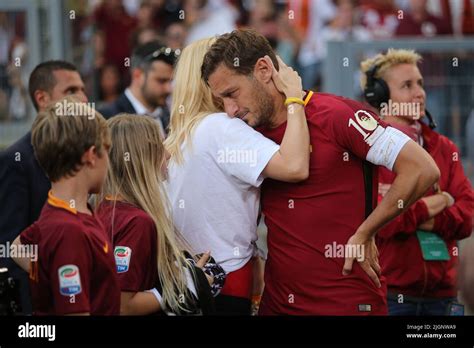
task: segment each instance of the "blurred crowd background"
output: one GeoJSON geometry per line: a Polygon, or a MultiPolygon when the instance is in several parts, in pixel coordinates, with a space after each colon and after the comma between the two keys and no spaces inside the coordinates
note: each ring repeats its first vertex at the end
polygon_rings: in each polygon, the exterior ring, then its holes
{"type": "MultiPolygon", "coordinates": [[[[344,83],[352,85],[355,97],[360,98],[361,92],[356,82],[359,78],[353,75],[359,64],[346,76],[324,73],[326,65],[343,65],[328,55],[328,43],[334,41],[346,43],[358,42],[365,43],[423,39],[432,43],[432,49],[422,53],[424,57],[422,72],[425,78],[428,108],[437,121],[439,132],[448,136],[460,147],[465,158],[473,158],[474,107],[474,0],[106,0],[0,0],[0,147],[6,147],[21,136],[35,117],[27,92],[27,80],[32,68],[41,61],[54,58],[70,60],[77,65],[87,86],[87,94],[97,107],[115,100],[129,82],[129,59],[132,49],[139,44],[158,39],[173,49],[181,49],[194,40],[230,31],[236,28],[252,28],[265,35],[282,59],[299,71],[305,88],[324,92],[329,79],[344,79],[344,83]],[[439,44],[454,40],[463,44],[453,52],[436,52],[439,44]]],[[[365,54],[374,54],[373,49],[365,54]]]]}

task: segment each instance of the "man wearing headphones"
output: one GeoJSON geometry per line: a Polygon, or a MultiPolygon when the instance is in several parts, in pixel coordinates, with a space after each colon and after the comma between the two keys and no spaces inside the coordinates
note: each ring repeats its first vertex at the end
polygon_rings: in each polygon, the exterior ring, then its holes
{"type": "MultiPolygon", "coordinates": [[[[458,257],[457,241],[466,238],[471,234],[473,205],[474,201],[472,187],[463,170],[459,151],[453,142],[433,130],[437,126],[425,107],[425,94],[422,77],[417,66],[422,57],[413,51],[389,49],[385,54],[380,54],[361,63],[362,75],[361,83],[366,100],[377,109],[385,122],[409,136],[427,151],[433,158],[440,170],[441,175],[438,183],[426,192],[425,196],[417,201],[378,232],[377,239],[380,255],[380,265],[387,280],[389,315],[463,315],[463,306],[457,303],[456,272],[458,257]],[[421,122],[425,115],[430,125],[421,122]]],[[[381,166],[379,172],[379,201],[383,198],[392,185],[395,175],[381,166]]]]}

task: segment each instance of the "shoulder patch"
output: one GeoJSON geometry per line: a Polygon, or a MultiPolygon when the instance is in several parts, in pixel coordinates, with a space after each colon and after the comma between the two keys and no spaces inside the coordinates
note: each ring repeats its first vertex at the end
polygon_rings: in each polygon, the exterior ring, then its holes
{"type": "Polygon", "coordinates": [[[81,283],[79,269],[76,265],[71,264],[65,265],[59,268],[58,271],[59,280],[60,294],[66,296],[76,295],[82,292],[81,283]]]}
{"type": "Polygon", "coordinates": [[[131,248],[124,246],[116,246],[114,250],[114,254],[116,265],[117,273],[124,273],[128,271],[129,269],[130,262],[132,250],[131,248]]]}

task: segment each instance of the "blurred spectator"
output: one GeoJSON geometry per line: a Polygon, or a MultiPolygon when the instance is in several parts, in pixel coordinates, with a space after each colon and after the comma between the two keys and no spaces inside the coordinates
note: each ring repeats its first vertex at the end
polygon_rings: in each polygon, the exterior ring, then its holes
{"type": "Polygon", "coordinates": [[[188,36],[186,40],[186,45],[200,39],[229,32],[236,29],[236,21],[238,17],[238,12],[230,3],[225,0],[184,0],[184,4],[183,6],[185,17],[185,23],[189,26],[188,36]]]}
{"type": "Polygon", "coordinates": [[[130,44],[131,35],[137,24],[137,20],[129,15],[126,11],[121,0],[108,0],[101,3],[96,9],[93,16],[96,27],[102,34],[98,37],[103,39],[103,64],[113,64],[118,68],[122,76],[126,74],[127,68],[124,63],[126,57],[128,57],[131,49],[130,44]]]}
{"type": "Polygon", "coordinates": [[[431,37],[439,35],[449,35],[453,33],[449,23],[449,20],[431,15],[427,9],[427,0],[410,0],[409,12],[404,14],[403,19],[399,19],[399,24],[396,31],[396,36],[420,36],[431,37]]]}
{"type": "Polygon", "coordinates": [[[302,43],[302,38],[298,34],[298,32],[294,26],[292,26],[285,8],[284,8],[277,12],[278,41],[276,48],[277,53],[283,60],[288,66],[296,67],[297,63],[298,54],[302,43]]]}
{"type": "Polygon", "coordinates": [[[154,41],[137,47],[132,54],[131,65],[131,82],[125,92],[119,95],[117,99],[113,102],[100,109],[99,112],[107,119],[121,113],[126,113],[149,116],[155,119],[159,124],[165,137],[169,121],[170,116],[167,100],[171,94],[172,90],[172,86],[171,82],[173,74],[173,66],[176,60],[177,56],[174,51],[158,42],[154,41]]]}
{"type": "MultiPolygon", "coordinates": [[[[336,41],[367,41],[371,39],[371,33],[363,26],[356,22],[356,14],[353,0],[339,0],[337,3],[337,14],[327,27],[323,28],[321,35],[323,36],[325,42],[333,40],[336,41]]],[[[324,44],[323,49],[323,55],[326,56],[326,47],[324,44]]]]}
{"type": "Polygon", "coordinates": [[[154,25],[160,34],[163,34],[167,27],[173,23],[178,22],[183,20],[182,16],[187,14],[182,12],[183,8],[183,4],[182,3],[187,0],[151,0],[155,7],[154,21],[154,25]]]}
{"type": "Polygon", "coordinates": [[[11,88],[11,93],[9,103],[9,110],[10,118],[15,121],[21,121],[27,119],[28,105],[28,94],[25,85],[23,84],[20,72],[20,69],[10,66],[8,73],[11,88]]]}
{"type": "Polygon", "coordinates": [[[471,111],[470,115],[466,124],[466,144],[467,150],[468,168],[468,175],[471,179],[471,181],[474,181],[474,107],[471,111]]]}
{"type": "Polygon", "coordinates": [[[149,27],[150,28],[143,28],[138,30],[133,33],[132,38],[132,47],[136,47],[147,43],[150,42],[158,40],[159,38],[158,32],[153,28],[149,27]]]}
{"type": "Polygon", "coordinates": [[[276,9],[274,5],[272,0],[251,0],[250,14],[248,26],[268,38],[276,38],[277,34],[277,26],[275,21],[276,15],[276,9]]]}
{"type": "Polygon", "coordinates": [[[100,108],[108,104],[114,102],[118,97],[121,90],[120,79],[120,75],[117,68],[113,65],[105,65],[100,72],[100,76],[99,80],[100,88],[99,103],[96,108],[100,108]]]}
{"type": "Polygon", "coordinates": [[[28,99],[25,85],[28,78],[27,70],[22,67],[27,66],[28,54],[28,48],[24,38],[25,35],[24,30],[20,25],[24,25],[24,17],[19,21],[15,21],[15,35],[11,43],[11,62],[7,70],[7,74],[9,79],[10,92],[9,105],[9,109],[10,119],[14,121],[21,121],[27,119],[28,105],[28,99]]]}
{"type": "Polygon", "coordinates": [[[362,23],[371,33],[374,38],[381,39],[387,39],[393,37],[398,25],[397,10],[393,0],[361,0],[362,23]]]}
{"type": "Polygon", "coordinates": [[[322,63],[323,56],[322,56],[324,41],[321,35],[322,28],[331,20],[336,16],[336,8],[334,4],[331,0],[320,0],[316,1],[302,0],[288,0],[288,17],[290,21],[297,29],[298,33],[303,39],[301,47],[298,54],[298,68],[303,84],[303,88],[310,89],[314,87],[321,73],[322,63]]]}
{"type": "MultiPolygon", "coordinates": [[[[391,38],[398,27],[397,35],[404,35],[410,28],[405,24],[410,20],[417,25],[419,34],[431,34],[430,25],[424,27],[415,21],[417,12],[435,18],[442,15],[448,26],[450,17],[456,33],[474,32],[472,10],[473,0],[319,0],[69,0],[69,9],[75,9],[76,15],[72,31],[74,39],[71,46],[83,45],[83,49],[74,49],[74,54],[82,55],[81,71],[86,80],[86,85],[91,92],[95,88],[97,98],[99,90],[99,72],[105,64],[113,64],[118,68],[124,85],[129,83],[128,67],[124,63],[124,58],[129,57],[134,47],[157,40],[174,49],[181,49],[187,44],[199,38],[213,36],[243,26],[253,28],[267,37],[272,46],[285,62],[298,69],[306,88],[313,88],[320,82],[323,62],[327,53],[326,44],[327,40],[366,40],[372,38],[391,38]],[[92,23],[98,30],[94,33],[92,23]],[[401,20],[403,25],[397,26],[401,20]]],[[[433,107],[439,115],[439,129],[444,133],[448,110],[447,94],[446,87],[439,99],[435,92],[429,94],[433,107]]],[[[1,40],[10,26],[3,24],[0,16],[0,85],[7,85],[6,74],[2,74],[6,82],[1,83],[1,58],[5,41],[1,40]]],[[[441,79],[433,81],[436,86],[446,86],[446,81],[441,79]]],[[[433,66],[433,71],[443,71],[448,68],[439,68],[438,64],[433,66]]],[[[431,74],[424,71],[428,81],[431,87],[431,74]]],[[[430,63],[430,57],[426,56],[426,60],[430,63]]]]}
{"type": "Polygon", "coordinates": [[[4,121],[8,119],[8,114],[9,110],[8,109],[8,96],[4,89],[0,89],[0,121],[4,121]]]}
{"type": "Polygon", "coordinates": [[[187,34],[185,25],[181,22],[176,22],[169,25],[165,32],[165,44],[169,47],[174,50],[181,49],[181,51],[184,47],[187,34]]]}
{"type": "Polygon", "coordinates": [[[272,0],[252,0],[247,2],[247,5],[249,13],[247,23],[247,27],[255,30],[266,37],[272,47],[283,60],[287,64],[291,66],[295,66],[298,52],[301,44],[301,40],[295,27],[290,22],[285,6],[280,6],[272,0]]]}
{"type": "Polygon", "coordinates": [[[237,16],[236,23],[237,27],[240,28],[247,27],[248,25],[250,13],[250,8],[252,4],[252,0],[228,0],[230,4],[234,7],[238,14],[237,16]]]}
{"type": "Polygon", "coordinates": [[[453,32],[457,35],[474,35],[474,0],[439,0],[443,6],[443,10],[444,14],[450,18],[452,25],[453,32]]]}
{"type": "Polygon", "coordinates": [[[462,19],[462,33],[466,35],[474,35],[474,9],[473,2],[470,0],[464,0],[463,2],[462,19]]]}
{"type": "MultiPolygon", "coordinates": [[[[438,126],[437,131],[443,134],[447,134],[447,126],[449,113],[449,102],[447,93],[446,82],[447,68],[445,63],[447,60],[446,56],[442,54],[424,54],[424,64],[421,65],[421,70],[427,82],[425,85],[427,97],[427,104],[437,121],[438,126]]],[[[402,19],[399,19],[399,25],[396,31],[396,36],[418,36],[431,37],[439,35],[453,34],[449,24],[449,20],[439,17],[433,15],[428,12],[428,0],[409,0],[409,5],[408,12],[405,12],[402,19]]]]}
{"type": "Polygon", "coordinates": [[[149,28],[154,27],[154,21],[155,13],[158,8],[156,2],[149,0],[143,0],[140,5],[138,11],[136,15],[137,25],[138,29],[149,28]]]}
{"type": "Polygon", "coordinates": [[[470,239],[466,244],[462,250],[461,256],[461,260],[459,268],[459,289],[461,293],[462,298],[465,304],[466,304],[470,311],[474,311],[474,290],[473,292],[474,284],[474,240],[470,239]]]}
{"type": "Polygon", "coordinates": [[[9,51],[13,34],[11,28],[8,18],[6,13],[0,11],[0,88],[8,93],[9,89],[7,72],[7,68],[9,61],[9,51]]]}

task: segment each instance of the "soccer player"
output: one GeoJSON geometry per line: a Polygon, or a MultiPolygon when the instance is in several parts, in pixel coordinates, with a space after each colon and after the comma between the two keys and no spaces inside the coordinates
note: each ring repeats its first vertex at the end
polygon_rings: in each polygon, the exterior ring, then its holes
{"type": "MultiPolygon", "coordinates": [[[[179,238],[171,219],[166,196],[162,182],[166,177],[167,153],[162,143],[160,127],[152,118],[126,114],[121,114],[106,121],[111,130],[112,144],[110,152],[110,168],[99,200],[98,215],[104,224],[109,235],[113,241],[114,252],[121,292],[121,315],[146,315],[160,310],[171,313],[184,314],[200,310],[194,297],[198,295],[193,281],[188,282],[186,269],[194,269],[182,252],[186,247],[185,242],[179,238]],[[151,293],[146,291],[155,288],[151,293]]],[[[198,262],[201,268],[207,261],[210,254],[205,254],[198,262]]]]}
{"type": "Polygon", "coordinates": [[[432,158],[418,145],[401,132],[388,126],[358,102],[328,94],[308,92],[300,99],[287,99],[274,85],[272,77],[279,64],[267,40],[252,30],[237,30],[219,37],[206,54],[202,67],[202,77],[209,85],[214,96],[222,101],[228,115],[233,118],[240,118],[276,143],[280,143],[290,118],[287,111],[304,109],[310,133],[310,166],[308,179],[297,184],[268,179],[263,183],[261,203],[268,231],[268,257],[265,268],[265,287],[259,314],[280,314],[362,315],[387,313],[385,281],[380,275],[374,236],[378,229],[401,212],[399,200],[407,207],[424,193],[439,177],[439,172],[432,158]],[[382,165],[398,174],[384,200],[372,212],[372,204],[376,199],[377,174],[374,165],[382,165]],[[271,58],[270,62],[263,57],[267,55],[271,58]]]}
{"type": "MultiPolygon", "coordinates": [[[[394,315],[446,315],[457,306],[457,285],[458,241],[471,236],[474,197],[471,185],[463,170],[460,153],[455,144],[446,137],[434,131],[435,124],[430,118],[430,127],[421,120],[432,117],[425,112],[426,95],[423,84],[423,78],[417,66],[422,57],[412,50],[392,49],[361,62],[362,77],[361,84],[372,105],[378,109],[385,122],[409,136],[430,154],[439,168],[441,175],[438,184],[429,190],[408,209],[381,229],[377,235],[377,243],[380,253],[380,264],[387,281],[389,314],[394,315]]],[[[379,199],[383,199],[387,191],[393,184],[394,174],[385,168],[381,168],[379,174],[379,199]]]]}
{"type": "MultiPolygon", "coordinates": [[[[289,118],[287,129],[281,147],[249,127],[240,119],[228,117],[214,101],[210,90],[201,78],[200,69],[205,53],[215,39],[204,39],[187,46],[181,54],[176,70],[170,133],[165,144],[171,156],[167,189],[172,205],[174,223],[197,252],[211,251],[217,262],[222,265],[227,274],[224,287],[216,300],[217,313],[228,315],[250,315],[253,286],[253,258],[256,253],[257,226],[260,185],[267,176],[292,183],[307,179],[309,162],[309,136],[303,109],[295,110],[289,118]]],[[[272,81],[287,97],[302,97],[301,79],[291,68],[282,66],[281,71],[272,75],[272,81]]],[[[257,99],[260,94],[256,91],[257,99]]]]}
{"type": "Polygon", "coordinates": [[[115,270],[115,265],[112,246],[103,226],[87,203],[88,195],[99,192],[106,176],[108,163],[108,150],[110,146],[110,135],[105,119],[86,104],[79,102],[72,97],[66,97],[39,113],[32,127],[32,142],[36,157],[52,184],[48,197],[38,220],[21,233],[14,243],[19,243],[37,246],[36,261],[30,263],[24,259],[15,259],[25,269],[29,269],[33,309],[35,315],[118,315],[120,308],[120,291],[115,270]]]}

